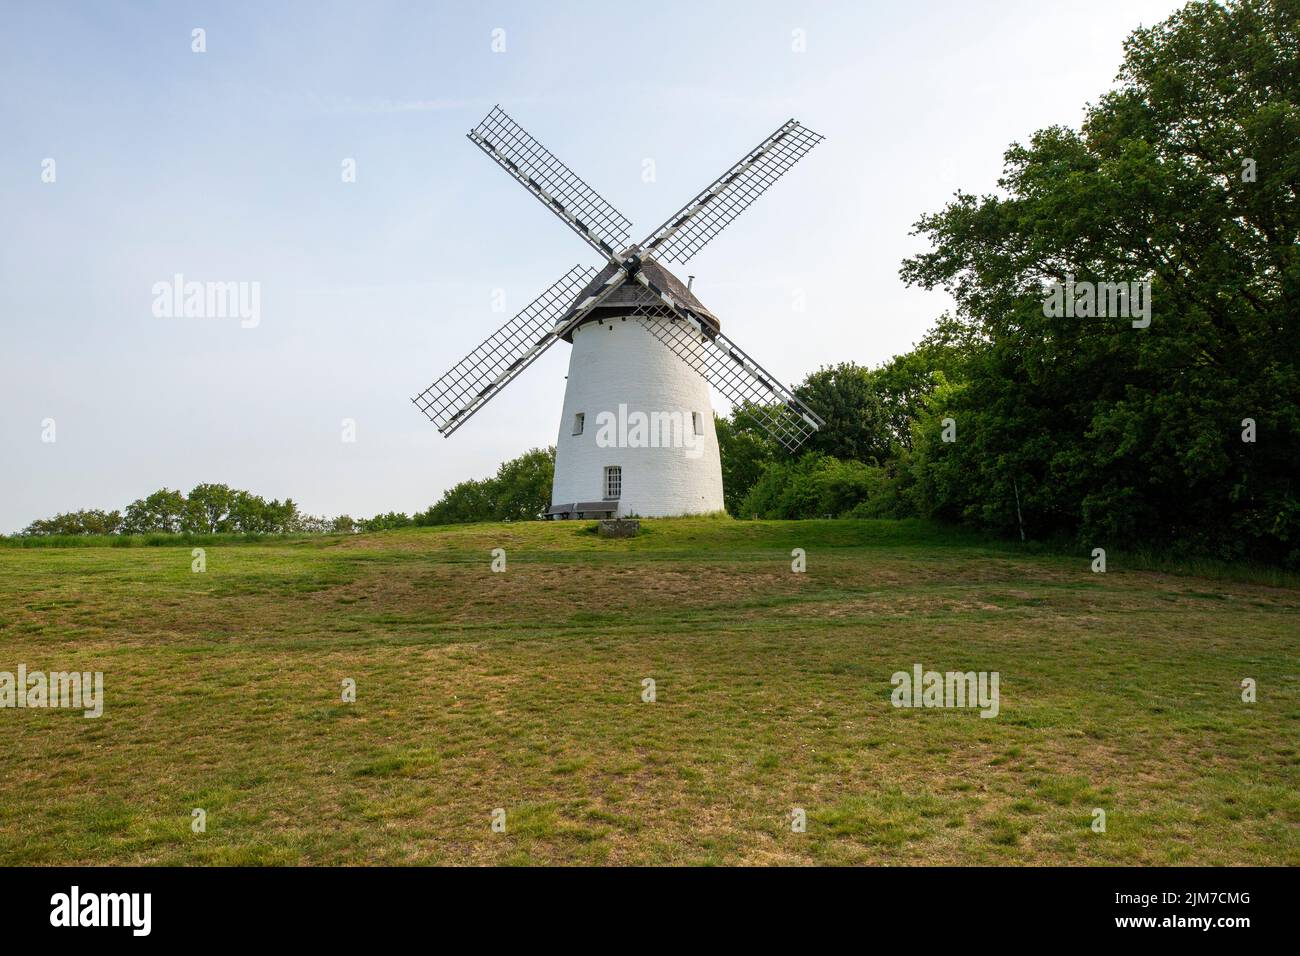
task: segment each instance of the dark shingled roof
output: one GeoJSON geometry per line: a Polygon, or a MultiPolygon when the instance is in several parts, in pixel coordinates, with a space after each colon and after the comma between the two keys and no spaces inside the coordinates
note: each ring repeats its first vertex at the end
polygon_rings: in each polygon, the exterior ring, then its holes
{"type": "MultiPolygon", "coordinates": [[[[678,303],[711,320],[715,326],[721,325],[716,316],[696,298],[681,280],[655,260],[647,258],[642,263],[641,270],[648,280],[667,293],[678,303]]],[[[635,281],[629,281],[619,288],[586,318],[582,324],[599,319],[625,315],[636,305],[642,302],[659,302],[650,291],[635,281]]],[[[561,325],[569,320],[578,303],[595,293],[620,267],[612,263],[604,268],[579,295],[566,313],[557,324],[561,325]]],[[[565,339],[572,342],[572,330],[565,339]]]]}

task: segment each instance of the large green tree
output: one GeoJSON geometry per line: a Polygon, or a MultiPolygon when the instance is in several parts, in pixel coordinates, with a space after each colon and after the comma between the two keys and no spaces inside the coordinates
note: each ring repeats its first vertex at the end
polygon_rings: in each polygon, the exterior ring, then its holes
{"type": "Polygon", "coordinates": [[[532,449],[520,456],[501,465],[492,481],[493,520],[531,520],[549,508],[554,472],[554,448],[532,449]]]}
{"type": "Polygon", "coordinates": [[[902,273],[907,282],[949,289],[971,334],[963,387],[950,390],[916,437],[925,443],[925,512],[960,516],[1011,531],[1018,508],[1032,533],[1076,533],[1088,541],[1184,547],[1221,554],[1300,561],[1300,509],[1295,492],[1300,429],[1296,326],[1300,297],[1300,5],[1295,0],[1246,0],[1237,4],[1192,3],[1163,23],[1130,35],[1116,88],[1087,109],[1081,130],[1053,126],[1008,149],[999,195],[959,195],[947,207],[917,223],[933,248],[905,262],[902,273]],[[1045,283],[1150,282],[1150,325],[1135,328],[1129,318],[1066,317],[1045,306],[1045,283]],[[956,441],[942,441],[943,419],[954,422],[956,441]]]}
{"type": "Polygon", "coordinates": [[[230,512],[235,492],[225,484],[201,483],[193,488],[187,497],[184,517],[182,521],[182,530],[193,533],[213,533],[230,530],[230,512]]]}
{"type": "Polygon", "coordinates": [[[883,462],[891,456],[890,414],[878,391],[871,370],[853,363],[841,363],[812,372],[795,390],[798,397],[807,402],[825,421],[825,425],[808,438],[807,449],[838,458],[855,460],[871,464],[883,462]]]}
{"type": "Polygon", "coordinates": [[[181,528],[181,524],[186,512],[186,498],[178,491],[167,489],[161,489],[143,499],[138,499],[126,507],[122,531],[127,534],[141,534],[155,532],[178,532],[181,528]]]}

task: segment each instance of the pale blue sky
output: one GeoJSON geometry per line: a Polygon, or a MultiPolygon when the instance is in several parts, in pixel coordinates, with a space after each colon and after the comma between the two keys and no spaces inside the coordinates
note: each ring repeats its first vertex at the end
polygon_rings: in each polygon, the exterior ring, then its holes
{"type": "Polygon", "coordinates": [[[422,510],[459,479],[489,475],[500,461],[556,439],[568,347],[556,347],[451,439],[443,439],[408,400],[508,317],[492,311],[492,289],[504,289],[513,314],[576,263],[598,265],[593,253],[463,137],[497,102],[630,218],[639,239],[789,116],[828,138],[689,265],[697,292],[741,345],[790,385],[820,365],[849,359],[872,366],[909,347],[948,305],[944,295],[903,288],[899,260],[919,248],[909,226],[955,190],[993,190],[1006,145],[1052,123],[1077,124],[1083,105],[1110,86],[1129,30],[1164,18],[1178,4],[1153,0],[861,3],[452,4],[14,3],[0,2],[0,448],[4,448],[0,532],[76,507],[120,507],[152,490],[218,480],[330,515],[422,510]],[[177,273],[196,280],[261,282],[261,323],[154,317],[151,287],[177,273]],[[192,28],[206,29],[207,53],[191,53],[192,28]],[[358,182],[340,182],[343,159],[356,159],[358,182]],[[357,442],[340,441],[343,418],[356,419],[357,442]],[[56,160],[57,182],[41,183],[43,159],[56,160]],[[493,29],[505,29],[506,52],[491,52],[493,29]],[[655,160],[657,182],[642,182],[643,159],[655,160]],[[45,418],[56,420],[56,442],[41,441],[45,418]],[[805,30],[807,52],[792,51],[793,30],[805,30]],[[806,312],[791,308],[802,289],[806,312]]]}

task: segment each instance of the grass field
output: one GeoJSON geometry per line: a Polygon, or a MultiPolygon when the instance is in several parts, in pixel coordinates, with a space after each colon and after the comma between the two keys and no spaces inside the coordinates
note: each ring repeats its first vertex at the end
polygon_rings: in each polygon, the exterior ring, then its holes
{"type": "Polygon", "coordinates": [[[1091,573],[1089,555],[1032,554],[910,522],[645,521],[641,538],[607,542],[576,523],[474,526],[207,547],[205,573],[192,572],[190,547],[0,549],[0,669],[103,671],[106,703],[100,720],[69,710],[0,709],[0,864],[373,864],[586,863],[669,864],[1300,864],[1300,591],[1291,579],[1133,569],[1113,554],[1106,574],[1091,573]],[[919,663],[927,669],[1000,672],[1000,715],[982,720],[974,710],[893,708],[890,675],[919,663]],[[807,573],[791,573],[791,549],[807,549],[807,573]],[[1242,678],[1257,680],[1258,702],[1242,702],[1242,678]],[[506,573],[491,572],[491,549],[506,549],[506,573]],[[792,808],[806,810],[807,832],[791,832],[792,808]],[[206,810],[206,833],[191,832],[192,809],[206,810]],[[345,678],[356,680],[356,703],[340,700],[345,678]],[[657,700],[642,702],[642,679],[655,679],[657,700]],[[494,808],[506,810],[505,833],[490,828],[494,808]],[[1093,832],[1094,808],[1106,810],[1106,833],[1093,832]]]}

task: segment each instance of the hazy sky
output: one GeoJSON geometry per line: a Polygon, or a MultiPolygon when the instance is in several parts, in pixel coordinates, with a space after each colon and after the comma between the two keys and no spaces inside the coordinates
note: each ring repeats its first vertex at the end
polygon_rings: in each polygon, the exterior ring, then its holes
{"type": "Polygon", "coordinates": [[[1083,106],[1111,85],[1128,31],[1161,20],[1179,4],[1146,0],[992,2],[543,4],[19,3],[0,1],[0,449],[0,531],[17,530],[34,518],[83,507],[119,508],[155,489],[215,481],[297,501],[307,512],[330,515],[422,510],[459,479],[489,475],[501,460],[556,440],[569,347],[555,348],[448,440],[408,400],[576,263],[599,265],[593,253],[463,137],[497,102],[632,220],[639,239],[790,116],[828,138],[688,265],[697,293],[738,343],[790,385],[820,365],[849,359],[872,366],[910,347],[948,305],[945,296],[902,286],[899,261],[919,248],[910,225],[957,190],[993,190],[1006,146],[1051,123],[1078,125],[1083,106]],[[260,320],[155,317],[153,286],[180,273],[188,280],[260,283],[260,320]],[[193,28],[206,30],[206,53],[191,52],[193,28]],[[356,160],[356,183],[342,183],[343,160],[356,160]],[[505,290],[507,313],[493,312],[494,289],[505,290]],[[356,421],[356,441],[342,441],[344,418],[356,421]],[[492,52],[493,30],[504,30],[505,52],[492,52]],[[644,159],[653,159],[657,181],[643,182],[644,159]]]}

